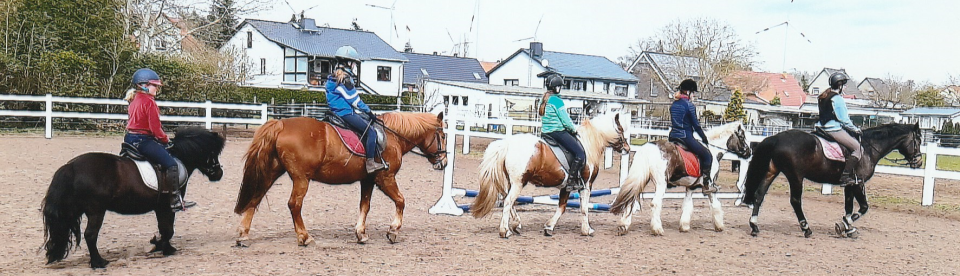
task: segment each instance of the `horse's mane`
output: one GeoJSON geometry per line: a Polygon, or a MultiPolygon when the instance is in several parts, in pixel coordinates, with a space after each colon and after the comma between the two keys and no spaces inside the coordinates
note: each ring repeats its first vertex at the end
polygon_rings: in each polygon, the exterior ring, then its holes
{"type": "Polygon", "coordinates": [[[733,122],[714,127],[704,132],[710,141],[715,141],[724,142],[740,128],[742,127],[742,122],[738,120],[733,122]]]}
{"type": "Polygon", "coordinates": [[[184,127],[177,130],[173,139],[171,139],[174,145],[171,149],[172,154],[183,160],[187,158],[200,158],[205,159],[212,156],[218,156],[222,151],[225,145],[225,138],[214,132],[209,131],[203,128],[197,127],[184,127]]]}
{"type": "Polygon", "coordinates": [[[863,131],[864,139],[875,140],[884,139],[888,139],[908,133],[914,131],[916,125],[910,124],[889,123],[868,129],[863,131]]]}
{"type": "Polygon", "coordinates": [[[387,127],[395,131],[400,135],[408,138],[412,138],[427,132],[428,131],[432,131],[441,126],[439,121],[437,120],[437,116],[431,113],[396,112],[388,112],[379,117],[387,127]]]}
{"type": "Polygon", "coordinates": [[[614,116],[618,113],[609,113],[597,116],[593,119],[584,119],[579,128],[578,133],[587,155],[587,164],[598,164],[602,157],[603,151],[594,149],[605,147],[608,142],[614,141],[618,136],[614,116]]]}

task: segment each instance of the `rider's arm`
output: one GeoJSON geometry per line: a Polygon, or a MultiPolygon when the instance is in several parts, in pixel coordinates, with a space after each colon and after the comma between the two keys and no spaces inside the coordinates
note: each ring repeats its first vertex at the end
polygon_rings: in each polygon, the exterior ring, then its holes
{"type": "Polygon", "coordinates": [[[557,113],[560,120],[565,129],[569,131],[576,132],[576,127],[574,123],[572,121],[568,113],[566,112],[560,112],[560,110],[556,110],[558,111],[557,113]]]}
{"type": "Polygon", "coordinates": [[[356,109],[366,112],[371,112],[370,108],[360,99],[359,94],[355,88],[347,90],[345,86],[339,85],[341,86],[337,86],[335,91],[338,93],[348,102],[356,109]]]}
{"type": "Polygon", "coordinates": [[[696,110],[695,106],[691,103],[688,107],[688,113],[687,117],[691,119],[691,125],[694,131],[696,131],[701,138],[704,143],[709,143],[707,137],[703,131],[698,119],[697,118],[696,110]]]}
{"type": "Polygon", "coordinates": [[[159,109],[156,103],[152,101],[146,101],[149,107],[144,110],[152,110],[149,112],[147,112],[147,119],[149,126],[150,130],[159,142],[165,144],[169,143],[169,138],[162,129],[162,125],[159,116],[159,109]]]}
{"type": "Polygon", "coordinates": [[[836,95],[831,98],[831,100],[834,112],[838,120],[842,124],[843,128],[853,131],[859,131],[859,128],[855,125],[854,125],[849,116],[846,104],[844,99],[840,95],[836,95]]]}

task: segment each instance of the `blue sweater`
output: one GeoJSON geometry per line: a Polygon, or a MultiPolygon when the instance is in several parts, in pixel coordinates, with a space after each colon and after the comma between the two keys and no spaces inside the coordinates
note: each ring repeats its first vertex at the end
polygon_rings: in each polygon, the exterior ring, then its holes
{"type": "Polygon", "coordinates": [[[821,125],[820,122],[815,123],[817,127],[821,127],[823,130],[828,132],[839,131],[843,129],[847,129],[855,131],[860,129],[855,125],[854,125],[850,118],[844,98],[840,95],[831,96],[831,104],[837,120],[830,120],[825,125],[821,125]]]}
{"type": "Polygon", "coordinates": [[[671,129],[669,133],[669,137],[682,139],[693,136],[693,131],[697,132],[704,142],[707,142],[707,138],[701,127],[697,118],[695,106],[686,98],[681,98],[674,101],[670,108],[671,118],[671,129]]]}
{"type": "Polygon", "coordinates": [[[357,110],[365,112],[369,112],[370,108],[361,100],[355,87],[348,87],[342,84],[338,84],[332,74],[328,78],[326,85],[326,96],[329,108],[338,116],[344,116],[353,113],[357,110]]]}

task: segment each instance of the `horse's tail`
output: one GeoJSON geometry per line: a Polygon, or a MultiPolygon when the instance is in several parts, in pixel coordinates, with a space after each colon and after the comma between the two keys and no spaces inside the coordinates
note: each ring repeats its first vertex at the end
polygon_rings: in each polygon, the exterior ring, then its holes
{"type": "Polygon", "coordinates": [[[639,148],[635,154],[635,158],[626,178],[621,186],[616,199],[610,208],[610,212],[616,215],[619,215],[635,202],[638,201],[645,185],[649,181],[653,171],[651,167],[661,163],[666,163],[662,158],[662,154],[659,147],[653,143],[647,143],[639,148]]]}
{"type": "Polygon", "coordinates": [[[74,170],[72,164],[69,163],[57,170],[41,206],[44,224],[44,250],[49,264],[64,259],[69,255],[71,244],[75,242],[78,247],[81,240],[81,220],[82,212],[74,206],[74,170]]]}
{"type": "Polygon", "coordinates": [[[500,195],[505,194],[509,187],[507,187],[509,181],[505,166],[505,161],[508,149],[508,144],[502,140],[498,140],[489,144],[485,152],[483,160],[480,165],[480,183],[479,192],[471,208],[471,212],[475,218],[482,218],[489,214],[493,209],[500,195]]]}
{"type": "Polygon", "coordinates": [[[284,126],[282,122],[278,120],[270,120],[257,130],[254,136],[253,141],[244,157],[245,161],[243,178],[234,211],[237,215],[242,213],[250,208],[255,208],[273,184],[273,179],[272,171],[275,166],[277,161],[276,142],[278,134],[283,130],[284,126]]]}
{"type": "Polygon", "coordinates": [[[778,140],[777,136],[772,136],[761,141],[754,150],[754,154],[748,166],[746,179],[744,185],[744,197],[741,203],[749,205],[754,204],[757,196],[757,192],[760,186],[765,179],[768,172],[775,147],[777,144],[778,140]]]}

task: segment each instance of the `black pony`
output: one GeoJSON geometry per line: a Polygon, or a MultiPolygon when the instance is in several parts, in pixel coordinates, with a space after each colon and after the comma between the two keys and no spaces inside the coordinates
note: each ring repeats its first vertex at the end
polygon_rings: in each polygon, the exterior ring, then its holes
{"type": "MultiPolygon", "coordinates": [[[[788,130],[767,138],[760,142],[754,150],[755,154],[749,164],[745,186],[744,204],[754,205],[752,216],[749,223],[752,229],[751,235],[755,236],[759,233],[758,216],[764,197],[774,179],[782,172],[790,183],[790,201],[805,237],[809,237],[812,233],[808,226],[801,207],[802,181],[808,179],[816,182],[837,184],[845,163],[826,159],[817,140],[812,134],[797,130],[788,130]]],[[[872,177],[878,161],[895,149],[901,153],[912,168],[918,168],[921,163],[921,134],[918,124],[888,124],[865,130],[862,139],[863,156],[857,173],[866,181],[872,177]]],[[[838,235],[852,237],[856,236],[856,228],[851,224],[867,212],[868,206],[863,185],[845,186],[845,215],[837,227],[838,235]],[[853,213],[853,202],[854,198],[860,207],[857,213],[853,213]]]]}
{"type": "MultiPolygon", "coordinates": [[[[175,254],[176,250],[170,243],[174,230],[175,213],[169,208],[169,200],[159,200],[159,193],[145,185],[133,160],[108,153],[86,153],[72,159],[57,170],[42,204],[42,211],[45,227],[45,243],[43,247],[49,264],[67,258],[73,242],[80,246],[80,234],[81,216],[86,214],[88,221],[84,236],[90,255],[90,265],[94,268],[104,268],[109,262],[101,257],[96,246],[99,231],[102,225],[106,211],[112,211],[123,215],[140,214],[156,211],[160,236],[159,241],[155,236],[151,241],[155,246],[151,252],[161,251],[165,255],[175,254]]],[[[169,152],[183,163],[189,176],[197,168],[212,181],[219,181],[224,173],[218,159],[226,140],[216,133],[200,128],[183,128],[177,131],[169,152]]]]}

